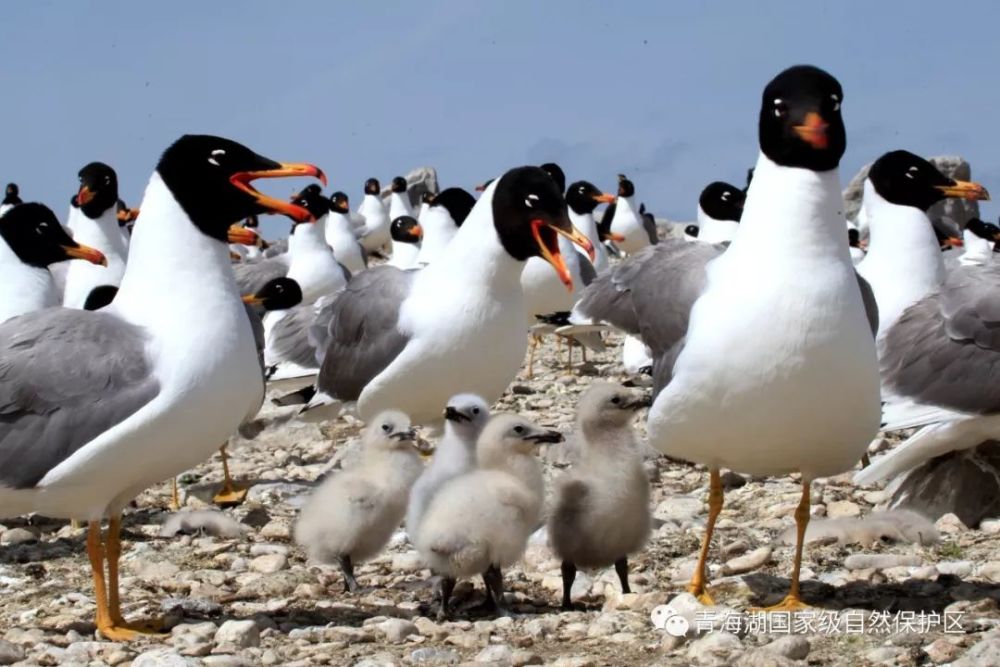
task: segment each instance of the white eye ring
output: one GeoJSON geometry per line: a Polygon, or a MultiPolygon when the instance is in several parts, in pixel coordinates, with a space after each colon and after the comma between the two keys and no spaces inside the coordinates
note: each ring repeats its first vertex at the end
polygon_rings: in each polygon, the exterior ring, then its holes
{"type": "Polygon", "coordinates": [[[209,163],[215,166],[220,166],[218,161],[217,161],[212,157],[211,157],[207,159],[209,163]]]}
{"type": "Polygon", "coordinates": [[[212,151],[211,155],[214,156],[221,155],[225,155],[225,150],[221,149],[217,149],[212,151]]]}
{"type": "Polygon", "coordinates": [[[729,198],[731,193],[727,191],[722,194],[721,199],[724,201],[728,201],[729,198]]]}

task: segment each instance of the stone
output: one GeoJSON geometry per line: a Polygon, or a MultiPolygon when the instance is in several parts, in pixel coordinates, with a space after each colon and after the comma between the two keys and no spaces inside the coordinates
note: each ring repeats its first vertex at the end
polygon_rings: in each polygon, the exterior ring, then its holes
{"type": "Polygon", "coordinates": [[[168,649],[157,649],[145,652],[137,656],[132,663],[132,667],[195,667],[199,664],[198,661],[183,657],[175,651],[168,649]]]}
{"type": "Polygon", "coordinates": [[[804,664],[777,654],[768,652],[762,649],[758,649],[743,654],[733,663],[734,667],[794,667],[804,664]]]}
{"type": "Polygon", "coordinates": [[[205,667],[252,667],[255,663],[246,658],[235,655],[224,654],[226,655],[211,655],[203,657],[201,664],[205,667]]]}
{"type": "Polygon", "coordinates": [[[392,618],[379,623],[376,627],[379,633],[383,635],[388,642],[395,643],[404,643],[410,635],[420,635],[420,632],[414,623],[404,619],[392,618]]]}
{"type": "Polygon", "coordinates": [[[807,639],[799,635],[792,635],[779,638],[762,647],[763,651],[786,657],[793,660],[803,660],[808,656],[811,647],[807,639]]]}
{"type": "Polygon", "coordinates": [[[844,567],[850,570],[879,569],[879,570],[897,567],[912,566],[918,566],[922,564],[922,559],[918,556],[887,554],[853,554],[844,559],[844,567]]]}
{"type": "Polygon", "coordinates": [[[21,661],[25,659],[25,652],[23,648],[8,641],[0,639],[0,665],[9,665],[21,661]]]}
{"type": "Polygon", "coordinates": [[[947,638],[940,638],[922,648],[922,649],[929,659],[936,664],[948,663],[956,659],[962,652],[962,648],[953,641],[951,641],[947,638]]]}
{"type": "Polygon", "coordinates": [[[939,573],[949,575],[960,577],[967,577],[972,573],[973,567],[973,562],[967,561],[945,561],[937,563],[936,568],[939,573]]]}
{"type": "Polygon", "coordinates": [[[562,657],[557,659],[551,663],[551,667],[596,667],[597,663],[594,659],[588,657],[578,656],[572,656],[568,657],[562,657]]]}
{"type": "Polygon", "coordinates": [[[686,657],[694,664],[720,667],[730,665],[734,662],[734,655],[742,652],[743,648],[742,644],[737,636],[727,632],[711,632],[693,641],[689,646],[686,652],[686,657]]]}
{"type": "Polygon", "coordinates": [[[903,656],[907,653],[906,649],[895,646],[882,646],[866,652],[863,658],[868,662],[877,665],[896,665],[903,656]]]}
{"type": "Polygon", "coordinates": [[[287,566],[287,556],[280,553],[273,553],[255,557],[250,562],[249,566],[252,571],[258,572],[264,574],[273,574],[282,570],[287,566]]]}
{"type": "Polygon", "coordinates": [[[252,620],[229,620],[219,626],[214,639],[217,645],[227,647],[232,646],[237,648],[256,647],[260,645],[260,632],[256,623],[252,620]]]}
{"type": "Polygon", "coordinates": [[[669,497],[658,505],[654,512],[654,516],[658,519],[680,523],[691,520],[705,510],[706,505],[701,499],[688,496],[677,495],[669,497]]]}
{"type": "Polygon", "coordinates": [[[951,667],[995,667],[997,660],[1000,655],[1000,637],[993,636],[980,641],[974,645],[963,655],[958,659],[951,663],[951,667]]]}
{"type": "Polygon", "coordinates": [[[238,538],[244,530],[237,521],[228,515],[217,510],[198,510],[177,512],[169,516],[160,529],[160,537],[173,537],[179,534],[201,534],[228,539],[238,538]]]}
{"type": "Polygon", "coordinates": [[[763,546],[748,553],[731,559],[722,566],[722,575],[733,575],[746,573],[757,569],[763,566],[769,562],[772,554],[772,550],[770,546],[763,546]]]}
{"type": "Polygon", "coordinates": [[[26,528],[19,527],[4,531],[0,537],[0,544],[7,545],[13,545],[34,543],[38,541],[38,534],[35,532],[26,528]]]}
{"type": "Polygon", "coordinates": [[[510,646],[503,644],[493,644],[480,651],[474,658],[475,662],[480,663],[493,663],[501,665],[512,665],[513,661],[513,651],[510,646]]]}
{"type": "Polygon", "coordinates": [[[830,502],[826,505],[828,518],[856,517],[860,515],[861,509],[859,504],[846,500],[830,502]]]}
{"type": "Polygon", "coordinates": [[[977,573],[979,577],[995,583],[1000,583],[1000,561],[990,561],[980,566],[977,573]]]}
{"type": "Polygon", "coordinates": [[[410,656],[410,660],[413,664],[426,665],[449,665],[458,664],[461,660],[460,656],[455,650],[430,647],[422,647],[411,652],[410,656]]]}
{"type": "Polygon", "coordinates": [[[419,572],[427,567],[417,551],[409,551],[392,555],[391,568],[393,572],[408,573],[412,573],[419,572]]]}
{"type": "Polygon", "coordinates": [[[984,518],[1000,516],[1000,442],[989,441],[974,448],[946,454],[935,458],[907,473],[889,500],[889,507],[903,507],[912,509],[938,521],[938,529],[943,533],[961,533],[968,527],[976,528],[984,518]],[[942,526],[941,521],[950,513],[960,521],[949,519],[942,526]]]}

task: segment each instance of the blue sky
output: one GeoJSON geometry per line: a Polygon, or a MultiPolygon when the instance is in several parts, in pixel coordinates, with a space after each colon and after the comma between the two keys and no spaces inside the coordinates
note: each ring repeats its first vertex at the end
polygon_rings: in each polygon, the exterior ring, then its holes
{"type": "MultiPolygon", "coordinates": [[[[1000,93],[996,73],[1000,52],[996,31],[1000,6],[983,0],[954,7],[938,2],[533,2],[449,0],[407,3],[384,0],[379,3],[281,2],[4,2],[0,32],[0,181],[17,180],[26,199],[44,201],[64,217],[80,166],[94,159],[116,167],[124,199],[135,206],[161,151],[185,132],[221,134],[276,159],[315,162],[326,170],[333,186],[359,198],[363,179],[374,174],[384,181],[417,165],[437,166],[442,184],[467,187],[518,164],[558,160],[572,181],[583,177],[611,190],[620,171],[632,177],[640,199],[662,216],[693,219],[699,189],[717,178],[740,184],[756,157],[756,119],[762,85],[785,66],[807,61],[830,70],[844,85],[848,148],[841,172],[845,183],[859,166],[889,149],[906,148],[923,155],[962,154],[973,164],[973,177],[1000,194],[1000,93]]],[[[266,228],[273,237],[287,227],[273,217],[266,228]]],[[[269,191],[284,195],[293,184],[275,182],[269,191]]],[[[995,219],[997,210],[987,203],[982,213],[995,219]]]]}

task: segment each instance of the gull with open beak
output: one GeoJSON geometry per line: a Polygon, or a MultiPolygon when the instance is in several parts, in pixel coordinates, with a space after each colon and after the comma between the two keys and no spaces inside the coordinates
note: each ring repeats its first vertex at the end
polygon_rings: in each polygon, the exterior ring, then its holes
{"type": "Polygon", "coordinates": [[[227,247],[229,226],[252,214],[279,212],[299,220],[311,217],[306,209],[262,195],[250,186],[251,179],[284,176],[323,176],[316,166],[278,164],[229,139],[204,135],[184,135],[163,153],[146,189],[141,207],[142,220],[133,233],[128,264],[115,300],[99,312],[50,307],[0,324],[0,402],[6,409],[0,428],[0,511],[4,517],[34,513],[89,522],[86,544],[94,583],[97,630],[109,640],[128,640],[150,632],[149,627],[125,623],[119,593],[121,511],[136,494],[207,459],[262,403],[264,388],[252,328],[236,285],[227,247]],[[171,293],[171,308],[165,308],[150,295],[171,293]],[[107,534],[102,534],[102,519],[109,520],[107,534]]]}
{"type": "Polygon", "coordinates": [[[325,340],[320,348],[323,357],[315,405],[331,401],[355,401],[363,419],[391,406],[405,411],[417,423],[441,423],[441,406],[459,392],[477,393],[488,402],[497,400],[517,373],[526,351],[524,295],[518,279],[529,257],[543,257],[567,288],[574,284],[558,239],[564,236],[593,254],[593,244],[570,224],[563,195],[547,173],[536,167],[522,167],[510,170],[490,184],[452,240],[446,257],[417,271],[403,271],[387,266],[364,271],[332,302],[326,317],[325,340]]]}

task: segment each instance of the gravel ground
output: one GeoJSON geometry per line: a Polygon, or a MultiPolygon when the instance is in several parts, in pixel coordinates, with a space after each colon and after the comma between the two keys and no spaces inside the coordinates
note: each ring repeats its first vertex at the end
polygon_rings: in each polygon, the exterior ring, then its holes
{"type": "MultiPolygon", "coordinates": [[[[338,571],[309,563],[289,537],[297,509],[317,478],[349,457],[361,425],[349,416],[318,425],[294,420],[295,408],[266,407],[259,418],[262,431],[253,439],[232,442],[233,474],[253,484],[244,505],[224,511],[231,520],[191,520],[206,527],[191,534],[160,535],[169,517],[169,484],[146,490],[125,517],[123,603],[127,618],[160,617],[170,632],[166,639],[120,644],[96,641],[90,578],[80,529],[38,517],[0,523],[0,665],[330,665],[547,664],[571,667],[590,665],[856,665],[1000,665],[1000,521],[989,521],[971,531],[950,515],[937,520],[937,542],[879,539],[864,522],[849,518],[868,515],[882,499],[881,491],[856,489],[846,474],[813,485],[813,517],[848,518],[836,534],[807,547],[803,564],[804,596],[815,608],[810,622],[776,620],[762,626],[762,616],[735,613],[778,601],[787,589],[793,549],[780,537],[790,527],[800,488],[794,478],[750,478],[726,474],[727,495],[712,551],[712,591],[720,606],[704,611],[681,593],[695,561],[705,517],[708,476],[704,469],[648,455],[657,525],[646,549],[631,559],[633,594],[621,596],[613,570],[579,574],[575,591],[585,610],[561,613],[559,564],[547,549],[543,533],[535,536],[522,565],[505,573],[512,616],[496,619],[468,610],[482,599],[481,582],[461,583],[455,594],[462,604],[453,622],[437,623],[429,612],[432,591],[419,557],[400,531],[382,556],[357,568],[362,590],[356,597],[344,594],[338,571]],[[659,630],[649,614],[670,601],[688,628],[671,625],[659,630]],[[710,614],[717,621],[713,632],[703,631],[710,614]]],[[[543,344],[533,380],[520,376],[498,407],[521,413],[570,435],[578,395],[596,377],[625,381],[616,345],[584,365],[576,351],[572,374],[552,339],[543,344]]],[[[184,510],[206,509],[222,475],[217,458],[180,477],[184,510]]],[[[546,475],[558,477],[574,449],[570,441],[546,454],[546,475]]]]}

